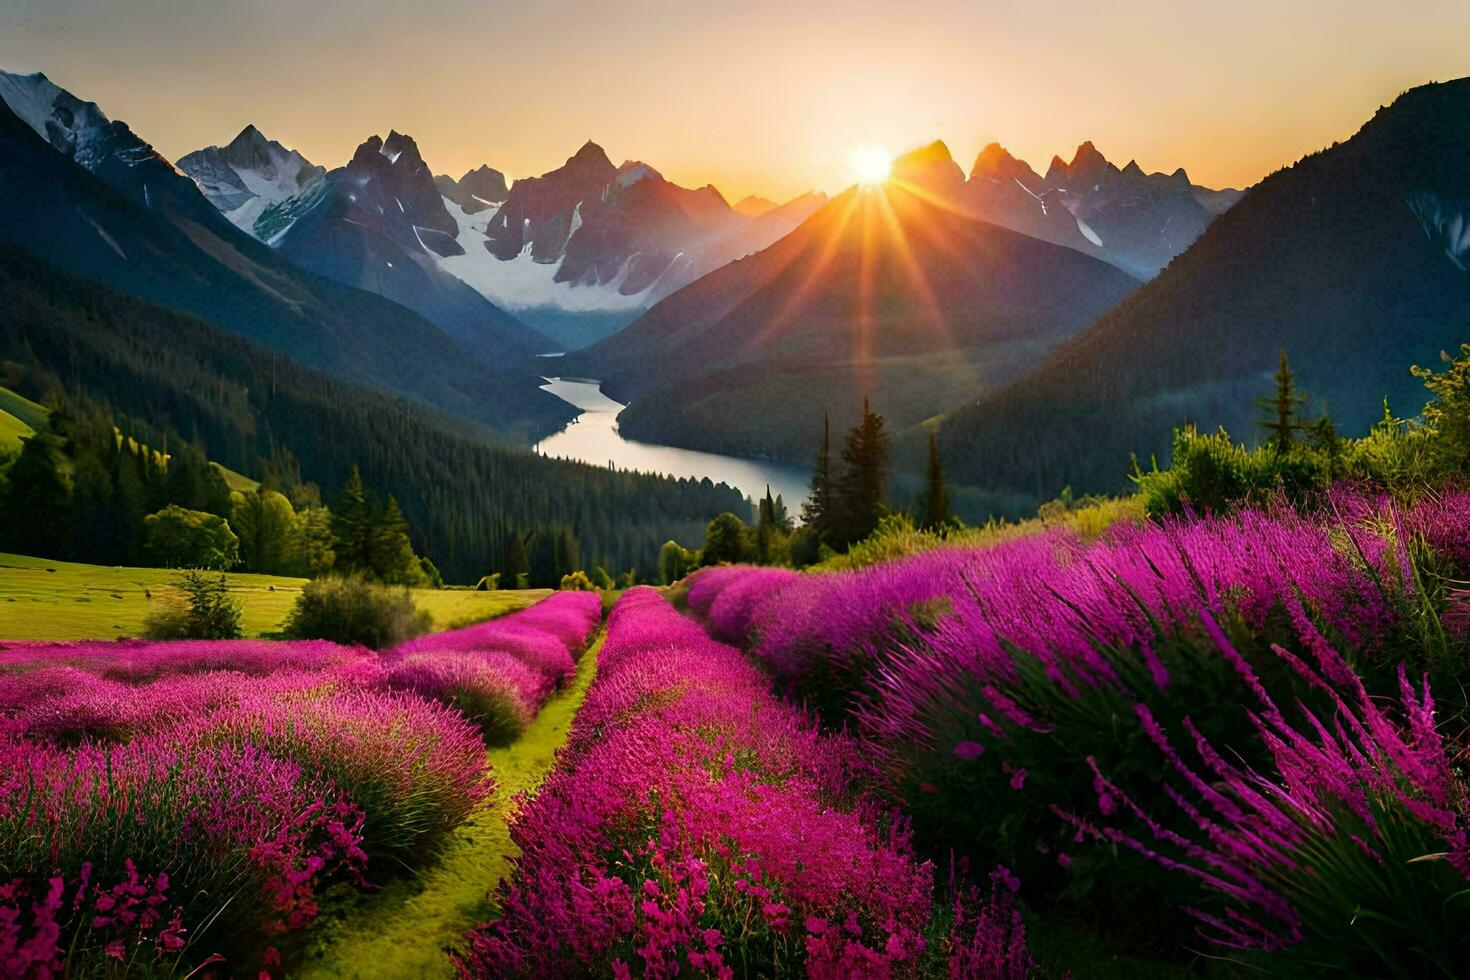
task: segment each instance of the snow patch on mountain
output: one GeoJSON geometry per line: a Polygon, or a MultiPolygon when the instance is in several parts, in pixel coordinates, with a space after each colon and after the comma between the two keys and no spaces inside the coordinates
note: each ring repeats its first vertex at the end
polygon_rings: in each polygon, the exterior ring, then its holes
{"type": "Polygon", "coordinates": [[[1428,238],[1442,248],[1447,258],[1462,270],[1470,269],[1470,206],[1462,204],[1458,206],[1447,204],[1435,192],[1421,191],[1409,195],[1407,205],[1419,221],[1428,238]]]}
{"type": "Polygon", "coordinates": [[[265,137],[253,126],[247,126],[233,141],[224,147],[210,146],[179,158],[178,169],[191,179],[205,196],[231,223],[260,240],[268,242],[279,237],[309,205],[325,176],[324,169],[312,164],[299,153],[265,137]]]}
{"type": "Polygon", "coordinates": [[[538,262],[532,255],[529,235],[520,253],[509,260],[498,259],[485,248],[487,227],[498,213],[498,207],[470,214],[450,199],[444,198],[445,207],[458,225],[457,243],[465,250],[463,255],[436,258],[440,267],[469,285],[492,303],[511,311],[546,308],[572,313],[600,313],[638,310],[650,304],[649,289],[629,296],[618,292],[627,273],[627,263],[614,279],[601,285],[588,285],[554,281],[560,262],[538,262]]]}

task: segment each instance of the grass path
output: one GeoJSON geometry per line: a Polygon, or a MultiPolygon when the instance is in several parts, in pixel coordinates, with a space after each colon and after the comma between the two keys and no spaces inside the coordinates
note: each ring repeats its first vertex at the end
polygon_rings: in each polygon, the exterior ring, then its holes
{"type": "Polygon", "coordinates": [[[326,915],[312,930],[292,976],[326,978],[411,978],[452,976],[447,949],[458,945],[465,931],[494,913],[490,894],[518,854],[509,836],[508,814],[513,795],[539,786],[549,771],[596,672],[596,658],[602,642],[600,638],[581,659],[572,685],[549,701],[522,737],[510,746],[488,751],[498,788],[493,799],[460,828],[439,862],[417,878],[399,880],[368,896],[358,893],[326,915]]]}

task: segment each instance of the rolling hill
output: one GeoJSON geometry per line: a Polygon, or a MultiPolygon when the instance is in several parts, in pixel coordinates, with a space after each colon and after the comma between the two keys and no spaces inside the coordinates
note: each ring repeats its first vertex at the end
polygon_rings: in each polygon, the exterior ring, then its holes
{"type": "Polygon", "coordinates": [[[1265,393],[1281,347],[1285,346],[1316,411],[1328,406],[1341,433],[1361,434],[1381,416],[1384,397],[1400,415],[1415,415],[1426,398],[1421,383],[1409,374],[1409,365],[1437,363],[1440,352],[1470,338],[1470,168],[1470,78],[1415,88],[1378,113],[1353,136],[1266,178],[1211,224],[1198,241],[1148,284],[1056,351],[1028,375],[951,413],[939,433],[951,478],[1032,502],[1048,498],[1067,483],[1077,490],[1115,490],[1124,486],[1130,452],[1166,457],[1172,428],[1188,420],[1205,429],[1225,424],[1238,439],[1256,438],[1254,396],[1265,393]]]}

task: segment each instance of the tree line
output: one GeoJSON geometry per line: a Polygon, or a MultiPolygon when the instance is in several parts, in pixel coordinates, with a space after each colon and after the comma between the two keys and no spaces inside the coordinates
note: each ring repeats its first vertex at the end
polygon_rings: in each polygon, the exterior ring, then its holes
{"type": "Polygon", "coordinates": [[[931,434],[925,484],[921,496],[910,512],[892,508],[889,497],[890,437],[884,416],[872,411],[865,397],[859,422],[846,433],[835,464],[832,455],[830,421],[824,418],[823,433],[815,458],[810,494],[802,506],[802,524],[797,526],[780,495],[772,497],[769,487],[758,505],[755,525],[749,525],[733,512],[722,513],[706,526],[703,547],[695,552],[670,539],[659,554],[659,579],[669,584],[699,566],[739,562],[804,567],[843,552],[877,532],[885,520],[898,515],[922,530],[935,531],[960,526],[949,509],[949,493],[936,439],[931,434]]]}

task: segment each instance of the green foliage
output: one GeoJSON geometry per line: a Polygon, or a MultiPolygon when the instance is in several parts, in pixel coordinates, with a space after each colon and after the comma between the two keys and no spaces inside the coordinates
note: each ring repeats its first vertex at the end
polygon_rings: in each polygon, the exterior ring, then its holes
{"type": "Polygon", "coordinates": [[[60,453],[56,438],[49,433],[38,433],[24,441],[20,454],[9,468],[0,500],[0,540],[8,550],[64,558],[71,533],[70,518],[70,489],[60,473],[60,453]]]}
{"type": "Polygon", "coordinates": [[[239,560],[239,541],[226,520],[214,514],[186,509],[176,504],[170,504],[163,509],[146,517],[144,521],[144,553],[157,565],[164,567],[224,570],[235,566],[239,560]]]}
{"type": "Polygon", "coordinates": [[[804,568],[814,564],[821,560],[822,543],[818,534],[812,527],[804,525],[795,531],[789,540],[789,554],[793,567],[804,568]]]}
{"type": "Polygon", "coordinates": [[[594,591],[598,589],[584,571],[577,570],[562,577],[558,588],[562,591],[594,591]]]}
{"type": "Polygon", "coordinates": [[[508,588],[525,588],[528,584],[530,568],[524,538],[518,533],[512,533],[506,537],[501,575],[508,588]]]}
{"type": "Polygon", "coordinates": [[[331,523],[331,513],[328,508],[319,506],[298,512],[297,519],[302,562],[308,575],[314,577],[325,575],[334,568],[336,560],[331,523]]]}
{"type": "Polygon", "coordinates": [[[289,500],[282,493],[262,487],[252,492],[235,492],[232,496],[230,524],[240,540],[240,557],[245,569],[265,574],[286,575],[303,575],[306,569],[300,522],[289,500]]]}
{"type": "Polygon", "coordinates": [[[810,495],[803,505],[803,521],[819,543],[828,540],[832,535],[835,517],[830,460],[830,419],[824,415],[822,439],[814,465],[810,495]]]}
{"type": "Polygon", "coordinates": [[[188,571],[178,578],[173,585],[183,594],[181,599],[161,599],[145,619],[144,633],[151,638],[164,640],[185,639],[215,640],[239,638],[242,634],[242,611],[240,601],[231,595],[225,575],[209,576],[197,571],[188,571]]]}
{"type": "Polygon", "coordinates": [[[425,584],[427,577],[410,543],[407,524],[396,500],[391,494],[384,501],[366,486],[358,469],[354,466],[342,493],[333,507],[331,517],[332,547],[335,557],[333,570],[339,574],[365,577],[385,584],[411,586],[425,584]]]}
{"type": "Polygon", "coordinates": [[[701,553],[701,562],[705,565],[715,565],[723,563],[737,563],[745,561],[752,555],[753,551],[748,528],[738,516],[730,512],[724,512],[712,520],[706,528],[705,543],[701,553]]]}
{"type": "Polygon", "coordinates": [[[613,578],[607,570],[601,566],[595,566],[589,576],[596,588],[602,590],[610,590],[615,588],[615,582],[613,578]]]}
{"type": "Polygon", "coordinates": [[[497,572],[482,577],[475,586],[475,591],[495,591],[500,589],[501,573],[497,572]]]}
{"type": "Polygon", "coordinates": [[[1287,453],[1294,445],[1296,432],[1304,427],[1298,417],[1300,409],[1307,397],[1296,387],[1295,376],[1290,367],[1286,349],[1281,347],[1278,369],[1274,377],[1275,389],[1272,395],[1257,399],[1257,404],[1267,415],[1257,423],[1269,434],[1269,442],[1278,452],[1287,453]]]}
{"type": "Polygon", "coordinates": [[[663,585],[671,585],[683,578],[699,564],[699,555],[681,546],[676,541],[670,540],[662,545],[659,552],[658,564],[660,580],[663,585]]]}
{"type": "Polygon", "coordinates": [[[581,568],[581,549],[579,540],[570,528],[563,525],[539,528],[531,534],[527,548],[527,555],[529,567],[528,581],[531,588],[557,588],[563,576],[581,568]]]}
{"type": "Polygon", "coordinates": [[[359,578],[326,577],[307,583],[286,621],[283,634],[292,639],[324,639],[343,644],[358,644],[375,649],[385,649],[427,631],[430,622],[428,613],[417,610],[406,589],[394,589],[359,578]]]}
{"type": "Polygon", "coordinates": [[[1412,369],[1414,375],[1422,380],[1434,397],[1423,412],[1424,425],[1431,433],[1436,460],[1443,469],[1461,472],[1470,471],[1470,343],[1462,343],[1457,359],[1441,354],[1448,366],[1442,374],[1417,366],[1412,369]]]}
{"type": "Polygon", "coordinates": [[[773,498],[768,484],[765,496],[760,500],[758,508],[758,519],[753,538],[754,562],[763,565],[790,565],[790,539],[793,523],[782,497],[778,495],[773,498]]]}

